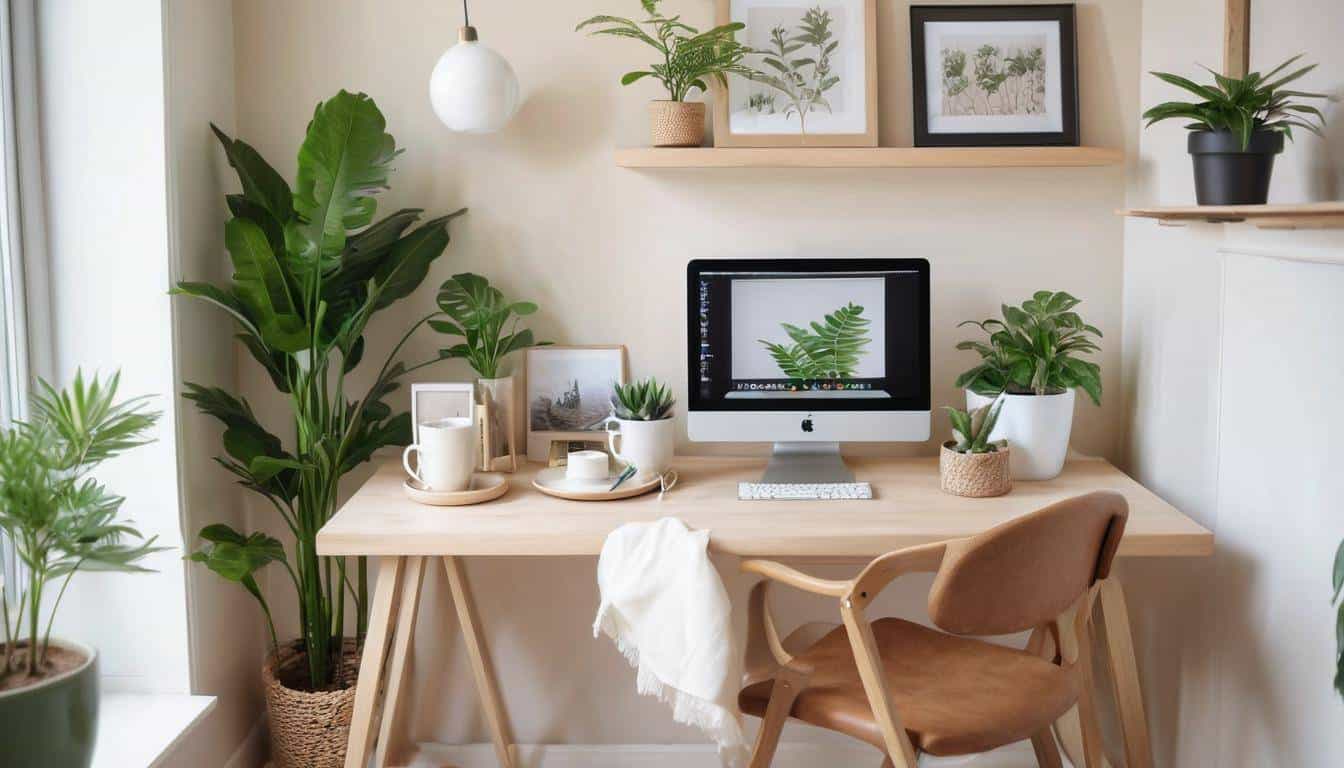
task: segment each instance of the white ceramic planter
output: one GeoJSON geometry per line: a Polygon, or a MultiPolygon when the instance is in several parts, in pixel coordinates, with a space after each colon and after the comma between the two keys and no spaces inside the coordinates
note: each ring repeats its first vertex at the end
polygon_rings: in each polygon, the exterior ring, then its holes
{"type": "Polygon", "coordinates": [[[675,421],[672,417],[652,421],[626,420],[612,416],[607,423],[609,450],[618,460],[634,464],[638,471],[635,479],[642,481],[669,471],[674,453],[676,432],[675,421]]]}
{"type": "MultiPolygon", "coordinates": [[[[1011,473],[1014,480],[1044,480],[1056,477],[1062,470],[1069,446],[1075,398],[1074,389],[1053,395],[1030,395],[1006,394],[995,427],[990,436],[990,440],[1007,439],[1012,449],[1011,473]]],[[[967,389],[966,394],[968,410],[978,408],[993,402],[993,398],[979,395],[967,389]]]]}

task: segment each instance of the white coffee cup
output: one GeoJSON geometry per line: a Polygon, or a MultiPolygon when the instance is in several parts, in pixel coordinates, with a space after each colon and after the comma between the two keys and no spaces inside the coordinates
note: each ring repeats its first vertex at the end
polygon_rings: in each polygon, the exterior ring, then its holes
{"type": "Polygon", "coordinates": [[[480,451],[475,419],[463,417],[453,417],[421,423],[418,428],[419,442],[406,447],[403,453],[403,466],[408,474],[430,490],[451,492],[466,490],[470,485],[473,472],[477,464],[480,451]],[[413,470],[409,458],[413,452],[418,454],[417,466],[413,470]]]}
{"type": "Polygon", "coordinates": [[[611,453],[617,460],[636,467],[636,481],[645,481],[668,472],[672,463],[675,444],[675,422],[671,418],[651,421],[629,420],[612,417],[607,420],[608,444],[611,453]]]}
{"type": "Polygon", "coordinates": [[[609,458],[605,452],[597,450],[568,451],[566,466],[566,476],[568,480],[585,481],[603,481],[609,477],[609,458]]]}

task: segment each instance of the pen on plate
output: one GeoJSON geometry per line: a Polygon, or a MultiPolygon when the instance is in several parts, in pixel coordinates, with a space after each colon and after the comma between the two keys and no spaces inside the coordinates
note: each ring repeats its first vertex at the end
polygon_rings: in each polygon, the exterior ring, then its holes
{"type": "Polygon", "coordinates": [[[611,486],[609,492],[614,491],[626,480],[635,474],[637,468],[632,464],[626,467],[611,486]]]}

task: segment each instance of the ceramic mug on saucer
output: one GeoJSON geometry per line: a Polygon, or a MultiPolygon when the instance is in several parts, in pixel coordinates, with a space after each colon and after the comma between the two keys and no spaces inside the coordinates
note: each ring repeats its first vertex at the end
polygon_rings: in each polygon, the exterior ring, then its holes
{"type": "Polygon", "coordinates": [[[403,453],[403,467],[408,474],[430,490],[450,492],[468,490],[480,453],[475,420],[467,417],[454,417],[420,423],[418,428],[419,442],[406,447],[403,453]],[[413,452],[418,454],[417,466],[413,470],[409,458],[413,452]]]}
{"type": "Polygon", "coordinates": [[[571,451],[567,454],[566,471],[566,479],[573,481],[606,481],[609,476],[609,459],[607,453],[597,450],[582,450],[580,451],[571,451]]]}
{"type": "Polygon", "coordinates": [[[675,421],[670,418],[649,421],[621,419],[613,416],[606,421],[609,451],[618,461],[627,464],[633,464],[636,468],[635,481],[642,482],[667,473],[672,464],[675,442],[675,421]]]}

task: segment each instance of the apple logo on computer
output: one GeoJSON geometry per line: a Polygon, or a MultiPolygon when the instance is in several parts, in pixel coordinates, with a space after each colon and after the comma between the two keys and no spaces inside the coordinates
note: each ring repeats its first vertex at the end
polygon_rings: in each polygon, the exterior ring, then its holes
{"type": "Polygon", "coordinates": [[[813,432],[813,420],[809,417],[807,417],[802,420],[801,424],[801,428],[803,432],[809,433],[813,432]]]}

